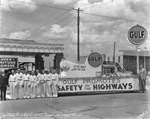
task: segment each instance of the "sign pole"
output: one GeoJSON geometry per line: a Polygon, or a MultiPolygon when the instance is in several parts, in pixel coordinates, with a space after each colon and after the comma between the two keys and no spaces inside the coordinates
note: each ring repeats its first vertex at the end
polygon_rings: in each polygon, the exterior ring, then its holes
{"type": "Polygon", "coordinates": [[[138,54],[139,50],[138,52],[138,46],[136,46],[137,56],[137,74],[139,74],[139,52],[138,54]]]}

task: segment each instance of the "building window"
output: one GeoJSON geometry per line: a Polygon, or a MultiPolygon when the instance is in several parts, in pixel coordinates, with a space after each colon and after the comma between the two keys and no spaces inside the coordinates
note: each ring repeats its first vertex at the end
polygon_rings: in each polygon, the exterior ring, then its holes
{"type": "Polygon", "coordinates": [[[118,63],[120,63],[120,56],[118,56],[118,63]]]}

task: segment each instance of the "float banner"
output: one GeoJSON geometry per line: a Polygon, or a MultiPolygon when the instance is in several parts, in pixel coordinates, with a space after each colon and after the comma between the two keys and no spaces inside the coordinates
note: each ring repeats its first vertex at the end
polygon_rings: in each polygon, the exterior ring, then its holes
{"type": "Polygon", "coordinates": [[[18,64],[18,58],[10,58],[6,57],[8,58],[0,58],[0,68],[17,68],[18,64]]]}
{"type": "Polygon", "coordinates": [[[59,80],[58,85],[58,92],[61,93],[78,92],[89,92],[94,91],[92,92],[99,91],[123,91],[132,90],[136,89],[134,87],[134,80],[138,80],[136,79],[138,78],[129,76],[127,77],[108,77],[110,78],[106,77],[105,78],[103,77],[85,78],[63,78],[59,80]]]}

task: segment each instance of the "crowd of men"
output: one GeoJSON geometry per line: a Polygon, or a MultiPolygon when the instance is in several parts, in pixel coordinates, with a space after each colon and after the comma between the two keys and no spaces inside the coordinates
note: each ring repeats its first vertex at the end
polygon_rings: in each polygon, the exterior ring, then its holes
{"type": "Polygon", "coordinates": [[[33,98],[42,97],[57,97],[58,95],[57,90],[57,86],[59,78],[59,76],[56,72],[55,70],[42,70],[41,74],[37,69],[35,72],[33,70],[32,72],[22,71],[19,69],[15,72],[13,69],[11,72],[11,76],[10,74],[9,78],[10,94],[10,98],[13,99],[33,98]]]}

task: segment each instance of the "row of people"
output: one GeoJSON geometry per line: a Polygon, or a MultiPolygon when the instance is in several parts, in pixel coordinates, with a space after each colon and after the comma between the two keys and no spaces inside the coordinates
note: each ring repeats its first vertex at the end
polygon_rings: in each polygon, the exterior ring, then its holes
{"type": "Polygon", "coordinates": [[[57,86],[59,78],[59,76],[56,72],[55,70],[49,70],[47,71],[43,70],[41,74],[37,69],[36,72],[32,71],[31,74],[26,71],[22,72],[21,72],[19,68],[15,73],[12,69],[11,75],[9,77],[10,95],[11,99],[17,99],[28,98],[45,97],[56,97],[58,96],[57,91],[57,86]]]}

